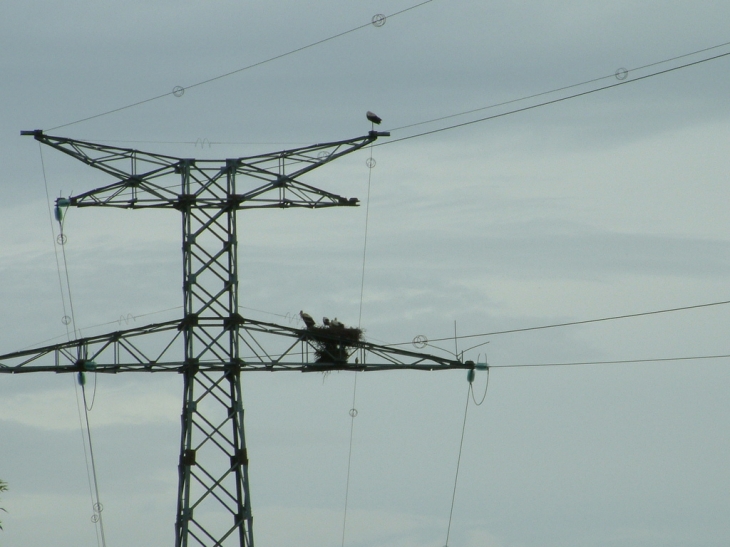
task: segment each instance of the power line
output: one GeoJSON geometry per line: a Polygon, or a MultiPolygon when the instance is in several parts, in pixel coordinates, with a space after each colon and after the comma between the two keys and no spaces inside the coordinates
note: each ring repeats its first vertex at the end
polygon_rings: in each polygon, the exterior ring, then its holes
{"type": "MultiPolygon", "coordinates": [[[[162,310],[135,315],[129,314],[126,316],[122,316],[117,320],[85,326],[83,329],[79,328],[79,332],[91,330],[103,326],[115,324],[121,324],[122,320],[126,322],[130,319],[134,321],[139,318],[162,313],[183,308],[183,306],[178,306],[169,308],[162,310]]],[[[66,336],[70,339],[70,335],[60,335],[43,340],[22,348],[21,351],[45,344],[66,336]]],[[[60,266],[59,268],[59,276],[60,274],[60,266]]],[[[62,291],[63,291],[63,287],[61,287],[62,291]]],[[[62,293],[62,299],[63,297],[63,292],[62,293]]]]}
{"type": "Polygon", "coordinates": [[[102,547],[106,547],[106,544],[102,513],[103,507],[100,500],[95,458],[92,441],[90,424],[88,415],[90,410],[88,406],[87,401],[84,382],[83,372],[79,372],[79,382],[81,386],[85,411],[86,432],[87,434],[93,481],[95,500],[93,504],[94,515],[91,520],[96,524],[98,524],[100,532],[102,547]]]}
{"type": "MultiPolygon", "coordinates": [[[[372,180],[372,171],[374,166],[372,152],[372,143],[370,149],[370,156],[367,162],[368,172],[367,197],[366,199],[363,250],[361,281],[358,327],[361,328],[364,288],[367,247],[371,182],[372,180]]],[[[354,420],[357,415],[356,405],[357,381],[357,372],[356,370],[353,387],[353,395],[352,406],[350,410],[351,422],[349,447],[344,508],[343,515],[342,538],[341,546],[344,547],[345,541],[349,494],[353,442],[354,428],[354,420]]]]}
{"type": "Polygon", "coordinates": [[[467,394],[462,429],[458,454],[456,470],[450,510],[446,536],[445,547],[449,547],[449,539],[456,493],[462,453],[467,418],[470,394],[472,390],[472,385],[470,381],[467,394]]]}
{"type": "Polygon", "coordinates": [[[357,416],[356,404],[357,382],[357,372],[355,372],[353,391],[352,406],[349,412],[351,419],[350,436],[349,441],[348,460],[346,482],[345,496],[343,516],[342,537],[341,546],[344,547],[345,543],[346,526],[348,510],[349,492],[351,467],[355,417],[357,416]]]}
{"type": "Polygon", "coordinates": [[[399,142],[429,135],[507,116],[580,97],[620,86],[638,82],[650,78],[696,65],[725,57],[730,56],[730,51],[707,58],[652,73],[629,80],[624,80],[619,82],[589,90],[546,101],[532,105],[469,121],[444,127],[391,140],[374,145],[376,147],[390,145],[399,142]]]}
{"type": "MultiPolygon", "coordinates": [[[[458,336],[458,339],[492,336],[547,329],[586,324],[616,320],[646,316],[669,313],[730,304],[730,300],[721,301],[695,305],[663,309],[645,312],[604,317],[600,318],[567,322],[530,327],[489,332],[485,333],[458,336]]],[[[449,340],[454,340],[453,336],[440,338],[428,340],[428,343],[449,340]]],[[[411,344],[413,342],[401,342],[403,343],[389,344],[387,346],[399,346],[411,344]]]]}
{"type": "MultiPolygon", "coordinates": [[[[388,129],[392,132],[437,122],[520,102],[617,77],[618,71],[616,73],[599,77],[537,93],[485,106],[388,129]]],[[[728,55],[728,53],[651,74],[573,95],[488,117],[406,137],[394,139],[374,146],[381,146],[400,141],[496,118],[546,105],[640,80],[728,55]]],[[[120,140],[106,142],[161,144],[213,145],[297,145],[303,143],[295,142],[269,142],[203,141],[199,140],[193,141],[120,140]]],[[[297,52],[355,31],[373,23],[368,23],[331,37],[289,52],[189,86],[186,89],[202,85],[297,52]]],[[[728,46],[730,42],[720,44],[625,70],[627,74],[728,46]]],[[[49,131],[68,126],[155,100],[173,94],[173,91],[152,98],[74,122],[49,129],[49,131]]],[[[433,0],[429,0],[388,16],[392,17],[416,8],[433,0]]]]}
{"type": "Polygon", "coordinates": [[[661,358],[633,359],[600,361],[551,363],[521,364],[501,365],[495,366],[490,364],[488,369],[513,368],[550,367],[575,366],[601,365],[612,364],[656,363],[663,362],[671,362],[697,360],[704,360],[723,359],[730,358],[730,354],[721,354],[719,355],[689,356],[661,358]]]}
{"type": "MultiPolygon", "coordinates": [[[[177,96],[187,90],[205,85],[256,67],[269,63],[314,47],[352,33],[375,24],[374,20],[328,37],[286,52],[222,74],[198,82],[187,86],[176,87],[171,91],[100,113],[47,129],[46,131],[51,131],[73,125],[132,108],[170,96],[177,96]]],[[[395,17],[434,1],[435,0],[426,0],[419,3],[388,15],[383,16],[383,23],[386,19],[395,17]]]]}
{"type": "MultiPolygon", "coordinates": [[[[94,496],[94,491],[92,483],[91,472],[87,444],[87,438],[84,432],[84,425],[81,412],[81,401],[79,397],[77,379],[72,377],[75,391],[79,424],[85,460],[86,471],[86,475],[92,507],[95,507],[96,502],[94,496]]],[[[101,539],[99,533],[99,527],[95,525],[95,529],[97,540],[97,546],[101,547],[101,539]]],[[[86,408],[85,403],[84,404],[84,408],[86,408]]]]}
{"type": "MultiPolygon", "coordinates": [[[[127,323],[130,321],[136,321],[137,319],[153,315],[160,314],[176,310],[183,309],[183,306],[177,306],[164,309],[135,315],[130,313],[126,315],[121,315],[119,319],[94,324],[78,329],[80,333],[82,331],[87,331],[101,327],[116,324],[127,323]]],[[[245,306],[240,306],[237,308],[254,311],[287,319],[290,323],[295,314],[290,313],[282,314],[245,306]]],[[[58,335],[32,344],[21,348],[21,351],[45,344],[66,336],[70,339],[70,332],[65,335],[58,335]]],[[[62,297],[63,299],[63,287],[61,284],[62,297]]],[[[59,277],[60,275],[60,265],[59,267],[59,277]]]]}
{"type": "Polygon", "coordinates": [[[211,141],[207,139],[203,139],[180,141],[154,140],[122,139],[112,140],[101,138],[87,138],[88,141],[103,141],[107,144],[164,144],[201,146],[202,149],[205,145],[211,146],[214,145],[233,145],[237,146],[242,145],[303,146],[310,145],[311,141],[271,141],[267,142],[263,141],[211,141]]]}
{"type": "MultiPolygon", "coordinates": [[[[66,305],[62,277],[55,232],[53,222],[53,214],[51,211],[51,201],[48,186],[44,159],[41,145],[39,142],[39,150],[45,190],[50,225],[52,238],[52,244],[54,248],[54,253],[61,297],[64,322],[66,329],[66,337],[69,341],[71,339],[68,324],[65,320],[67,316],[66,305]]],[[[63,243],[62,239],[57,243],[63,243]]]]}
{"type": "MultiPolygon", "coordinates": [[[[87,453],[87,439],[84,435],[84,429],[79,404],[78,389],[74,381],[77,404],[77,408],[85,459],[88,485],[95,517],[98,515],[98,524],[95,528],[97,539],[97,545],[106,547],[103,523],[100,512],[96,510],[101,508],[93,449],[91,442],[91,434],[88,417],[89,409],[86,404],[86,397],[83,385],[82,386],[84,406],[86,413],[86,430],[88,437],[88,448],[91,455],[91,463],[93,471],[93,490],[89,462],[89,457],[87,453]]],[[[51,211],[51,203],[42,148],[39,142],[39,149],[52,237],[60,291],[61,296],[64,322],[66,329],[66,338],[70,339],[70,334],[68,326],[66,311],[66,303],[60,265],[53,224],[53,215],[51,211]]],[[[63,259],[70,306],[73,311],[65,252],[63,253],[63,259]]],[[[62,213],[60,213],[58,219],[60,230],[58,244],[65,245],[62,220],[62,213]]],[[[76,328],[74,323],[74,336],[76,336],[76,328]]],[[[96,393],[96,377],[95,385],[94,398],[96,393]]],[[[74,315],[72,310],[72,319],[74,315]]]]}
{"type": "Polygon", "coordinates": [[[374,161],[372,153],[372,143],[370,149],[370,158],[367,160],[368,174],[367,193],[365,205],[365,213],[364,234],[363,243],[362,266],[361,276],[360,299],[359,307],[358,328],[362,327],[361,326],[365,277],[368,233],[369,219],[370,198],[371,188],[372,173],[374,165],[374,161]]]}
{"type": "MultiPolygon", "coordinates": [[[[586,85],[600,81],[617,77],[618,71],[616,73],[587,80],[582,82],[569,85],[497,103],[473,109],[418,122],[389,129],[389,131],[394,132],[404,129],[441,121],[477,112],[511,104],[546,95],[586,85]]],[[[730,45],[730,41],[721,44],[698,50],[670,58],[625,70],[626,74],[681,59],[730,45]]]]}

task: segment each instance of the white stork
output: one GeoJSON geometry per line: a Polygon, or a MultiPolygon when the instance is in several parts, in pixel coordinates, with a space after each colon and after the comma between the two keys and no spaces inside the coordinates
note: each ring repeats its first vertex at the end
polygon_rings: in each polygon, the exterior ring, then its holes
{"type": "Polygon", "coordinates": [[[307,313],[302,310],[300,310],[300,316],[302,320],[303,320],[305,324],[307,329],[311,329],[315,326],[315,322],[311,316],[307,313]]]}
{"type": "Polygon", "coordinates": [[[370,111],[367,111],[366,116],[366,118],[374,124],[379,125],[382,121],[382,119],[374,113],[370,111]]]}

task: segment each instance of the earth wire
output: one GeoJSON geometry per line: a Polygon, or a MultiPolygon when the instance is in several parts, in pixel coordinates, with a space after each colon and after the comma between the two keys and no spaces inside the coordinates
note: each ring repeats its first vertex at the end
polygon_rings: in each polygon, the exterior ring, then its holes
{"type": "MultiPolygon", "coordinates": [[[[228,72],[181,88],[183,93],[186,90],[201,86],[268,63],[294,54],[341,37],[372,25],[374,21],[369,22],[331,36],[269,58],[228,72]]],[[[177,87],[168,92],[100,113],[47,129],[47,132],[77,124],[94,119],[142,105],[172,95],[176,96],[179,91],[177,87]]],[[[384,20],[390,18],[397,16],[420,7],[435,0],[426,0],[419,3],[386,16],[384,20]]]]}

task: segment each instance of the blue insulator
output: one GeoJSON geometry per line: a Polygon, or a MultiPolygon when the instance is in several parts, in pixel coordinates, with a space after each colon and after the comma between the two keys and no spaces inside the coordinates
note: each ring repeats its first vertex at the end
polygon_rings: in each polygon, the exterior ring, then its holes
{"type": "Polygon", "coordinates": [[[64,213],[64,209],[69,207],[70,203],[70,200],[66,198],[57,198],[56,203],[55,209],[54,211],[56,220],[60,223],[63,219],[64,213]]]}
{"type": "Polygon", "coordinates": [[[470,369],[468,372],[467,379],[469,383],[473,383],[473,382],[475,378],[475,371],[474,369],[470,369]]]}
{"type": "Polygon", "coordinates": [[[86,382],[86,381],[85,373],[82,371],[79,372],[78,373],[78,381],[79,385],[84,386],[86,382]]]}

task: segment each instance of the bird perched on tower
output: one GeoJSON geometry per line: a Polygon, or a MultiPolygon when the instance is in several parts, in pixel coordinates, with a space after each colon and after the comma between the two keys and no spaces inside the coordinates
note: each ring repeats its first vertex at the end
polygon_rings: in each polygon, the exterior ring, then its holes
{"type": "Polygon", "coordinates": [[[300,310],[300,316],[302,320],[303,320],[305,324],[307,329],[311,329],[315,326],[315,322],[311,316],[307,313],[302,310],[300,310]]]}
{"type": "Polygon", "coordinates": [[[374,124],[379,125],[382,121],[382,119],[374,113],[370,111],[367,111],[366,115],[367,119],[373,123],[374,124]]]}

